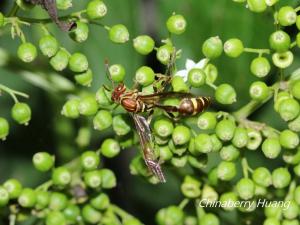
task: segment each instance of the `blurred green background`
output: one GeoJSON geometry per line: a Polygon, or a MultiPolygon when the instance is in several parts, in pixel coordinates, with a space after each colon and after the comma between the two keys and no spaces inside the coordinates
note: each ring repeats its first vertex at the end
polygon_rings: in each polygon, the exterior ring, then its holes
{"type": "MultiPolygon", "coordinates": [[[[16,125],[10,118],[10,109],[13,104],[12,99],[5,94],[0,97],[0,115],[8,119],[11,125],[11,132],[6,142],[0,142],[0,183],[11,177],[19,178],[25,185],[33,187],[49,178],[35,171],[31,163],[31,157],[35,152],[43,150],[55,153],[60,164],[66,162],[84,150],[91,149],[98,149],[102,139],[112,134],[93,131],[90,143],[85,147],[78,138],[78,129],[83,128],[81,134],[84,140],[84,129],[92,130],[88,120],[72,121],[61,116],[60,111],[63,104],[69,95],[80,92],[79,87],[67,82],[64,86],[60,77],[73,81],[72,74],[68,71],[63,71],[59,77],[55,75],[46,58],[40,55],[33,64],[25,65],[16,58],[16,50],[21,41],[17,38],[13,41],[9,34],[9,28],[0,32],[0,48],[9,54],[9,60],[4,66],[0,67],[0,83],[30,95],[29,103],[33,111],[32,121],[28,127],[16,125]]],[[[274,31],[273,14],[271,10],[263,14],[255,14],[246,9],[245,5],[235,3],[229,0],[110,0],[106,2],[109,10],[107,15],[102,22],[107,25],[122,23],[128,27],[132,39],[139,34],[149,34],[155,38],[157,47],[161,44],[160,40],[167,36],[165,25],[166,19],[174,12],[184,15],[188,23],[186,33],[173,39],[177,48],[183,49],[183,54],[177,65],[178,69],[184,68],[185,59],[189,58],[198,61],[203,57],[201,50],[202,43],[209,37],[218,35],[224,41],[230,38],[236,37],[241,39],[246,47],[259,48],[268,48],[268,36],[274,31]]],[[[130,175],[128,167],[130,160],[135,154],[135,149],[126,149],[116,159],[104,161],[105,165],[115,171],[119,181],[118,186],[112,193],[113,201],[139,218],[144,222],[153,220],[153,216],[158,209],[173,204],[178,204],[182,197],[179,190],[181,177],[174,174],[171,168],[167,173],[169,181],[166,185],[152,186],[141,179],[130,175]]],[[[150,65],[158,72],[164,72],[163,68],[155,59],[155,54],[146,58],[139,55],[134,51],[131,42],[123,45],[118,45],[110,42],[104,29],[95,25],[90,25],[90,34],[87,42],[80,44],[76,43],[53,25],[48,25],[50,29],[60,41],[61,45],[65,47],[71,52],[82,52],[87,55],[90,65],[95,75],[92,87],[87,91],[95,91],[103,84],[109,82],[105,79],[104,58],[108,58],[111,63],[122,63],[126,69],[126,84],[131,86],[133,75],[138,67],[145,64],[150,65]]],[[[249,71],[250,60],[256,55],[244,54],[236,60],[223,56],[214,62],[219,70],[219,77],[216,84],[227,82],[232,84],[236,88],[238,95],[238,102],[229,108],[214,105],[215,110],[235,110],[249,101],[248,90],[250,83],[256,79],[249,71]]],[[[258,111],[253,118],[273,125],[278,128],[282,127],[281,121],[270,105],[258,111]]],[[[38,25],[23,28],[28,40],[36,44],[41,36],[41,31],[38,25]]],[[[40,7],[36,7],[32,10],[27,12],[19,11],[18,15],[26,17],[46,18],[47,15],[40,7]]],[[[0,11],[4,13],[8,12],[14,2],[10,0],[1,0],[0,5],[0,11]]],[[[86,1],[74,0],[74,6],[69,12],[77,11],[85,7],[86,1]]],[[[300,1],[292,0],[285,0],[281,3],[297,6],[300,1]]],[[[299,54],[296,55],[291,71],[299,65],[299,54]]],[[[274,70],[267,83],[272,83],[278,76],[274,70]]],[[[288,32],[294,38],[296,34],[296,28],[289,28],[288,32]]],[[[226,223],[231,224],[235,217],[230,217],[226,223]]],[[[204,89],[206,95],[211,95],[212,91],[204,89]]],[[[69,14],[67,10],[60,15],[69,14]]],[[[263,163],[257,158],[257,163],[263,163]]]]}

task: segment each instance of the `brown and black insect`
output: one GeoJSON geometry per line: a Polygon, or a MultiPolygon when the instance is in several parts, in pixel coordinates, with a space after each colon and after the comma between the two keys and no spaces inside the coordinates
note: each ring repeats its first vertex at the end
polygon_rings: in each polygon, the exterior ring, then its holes
{"type": "MultiPolygon", "coordinates": [[[[178,113],[177,119],[183,116],[190,116],[195,115],[205,110],[210,104],[210,97],[203,97],[195,96],[189,93],[175,92],[164,92],[164,88],[171,78],[171,76],[169,76],[158,74],[155,83],[161,82],[163,84],[161,89],[159,90],[155,88],[156,93],[147,95],[140,92],[136,89],[131,90],[126,88],[125,84],[119,83],[116,87],[114,84],[108,71],[108,76],[113,85],[113,88],[111,100],[117,104],[121,105],[124,109],[132,115],[140,140],[144,159],[147,166],[154,175],[158,178],[160,182],[165,182],[165,178],[162,171],[159,163],[155,156],[153,148],[153,140],[148,118],[148,120],[139,113],[149,112],[150,118],[155,108],[160,108],[170,115],[170,117],[175,118],[174,113],[178,113]],[[161,104],[161,101],[168,98],[177,98],[181,100],[178,106],[174,106],[161,104]]],[[[108,65],[106,62],[107,72],[108,70],[108,65]]]]}

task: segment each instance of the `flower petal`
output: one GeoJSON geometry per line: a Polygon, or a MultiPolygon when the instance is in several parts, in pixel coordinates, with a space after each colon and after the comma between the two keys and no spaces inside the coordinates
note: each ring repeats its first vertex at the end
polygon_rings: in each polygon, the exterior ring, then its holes
{"type": "Polygon", "coordinates": [[[187,59],[186,62],[185,66],[187,70],[190,70],[191,69],[196,65],[194,61],[190,59],[187,59]]]}
{"type": "Polygon", "coordinates": [[[188,70],[180,70],[176,72],[175,76],[179,76],[183,78],[184,81],[187,81],[188,75],[188,70]]]}
{"type": "Polygon", "coordinates": [[[205,58],[203,59],[202,59],[196,64],[195,64],[194,68],[196,68],[203,69],[206,64],[208,63],[209,59],[205,58]]]}

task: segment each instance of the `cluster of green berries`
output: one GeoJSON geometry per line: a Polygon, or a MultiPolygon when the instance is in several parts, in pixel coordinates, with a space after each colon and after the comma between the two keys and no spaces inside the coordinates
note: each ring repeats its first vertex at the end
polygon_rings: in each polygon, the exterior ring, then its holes
{"type": "MultiPolygon", "coordinates": [[[[12,108],[11,109],[11,116],[13,120],[19,124],[24,125],[28,125],[30,120],[31,120],[31,109],[28,104],[21,102],[16,102],[12,108]]],[[[10,129],[9,122],[4,117],[0,117],[0,139],[5,140],[9,133],[9,127],[10,129]]]]}

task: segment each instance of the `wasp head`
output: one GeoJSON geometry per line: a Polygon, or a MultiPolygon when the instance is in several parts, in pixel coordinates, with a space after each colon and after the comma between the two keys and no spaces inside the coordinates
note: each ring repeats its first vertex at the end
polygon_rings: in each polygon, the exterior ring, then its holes
{"type": "Polygon", "coordinates": [[[120,97],[126,90],[126,88],[124,84],[122,83],[121,83],[117,85],[114,89],[112,93],[112,95],[111,100],[115,102],[119,102],[120,101],[120,97]]]}

